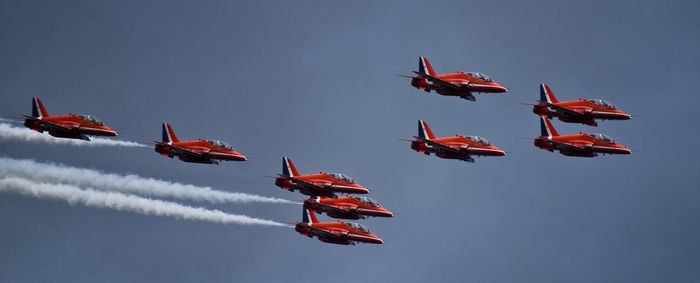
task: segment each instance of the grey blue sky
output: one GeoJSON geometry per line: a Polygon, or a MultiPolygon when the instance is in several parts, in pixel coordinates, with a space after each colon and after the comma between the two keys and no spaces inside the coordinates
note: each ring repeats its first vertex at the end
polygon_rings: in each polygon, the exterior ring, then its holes
{"type": "MultiPolygon", "coordinates": [[[[211,224],[82,207],[8,194],[0,195],[0,282],[432,282],[696,282],[700,276],[700,172],[698,164],[700,64],[700,4],[696,1],[104,1],[0,1],[0,117],[28,115],[32,96],[42,97],[49,113],[92,113],[120,132],[120,139],[149,142],[160,138],[160,122],[169,121],[181,139],[214,138],[226,141],[248,156],[250,161],[217,166],[185,163],[159,156],[150,148],[87,148],[3,142],[0,147],[2,157],[37,159],[216,188],[298,200],[303,196],[278,189],[267,176],[280,173],[282,155],[291,157],[301,172],[340,171],[375,191],[369,195],[397,214],[394,218],[362,221],[387,242],[383,245],[336,246],[309,239],[287,228],[211,224]],[[539,150],[526,138],[539,135],[538,119],[525,104],[538,99],[538,83],[548,83],[559,99],[605,98],[635,116],[631,121],[603,121],[598,128],[553,121],[559,133],[602,132],[636,151],[632,155],[574,158],[539,150]],[[478,95],[476,103],[417,91],[401,75],[416,69],[418,55],[427,57],[438,72],[473,71],[487,73],[510,90],[506,95],[478,95]],[[474,164],[423,156],[398,139],[414,136],[419,118],[427,121],[438,136],[461,134],[484,136],[509,153],[503,158],[478,158],[474,164]]],[[[208,205],[210,208],[285,222],[300,221],[300,206],[287,204],[208,205]]]]}

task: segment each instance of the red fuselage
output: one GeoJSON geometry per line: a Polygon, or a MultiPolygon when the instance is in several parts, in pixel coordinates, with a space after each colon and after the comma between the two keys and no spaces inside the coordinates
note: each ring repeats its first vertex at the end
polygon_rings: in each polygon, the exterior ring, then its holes
{"type": "Polygon", "coordinates": [[[247,159],[244,155],[234,150],[229,150],[214,145],[205,140],[200,140],[196,141],[173,142],[169,144],[165,142],[158,142],[155,146],[155,151],[165,156],[172,158],[177,155],[180,160],[187,162],[200,163],[217,163],[213,160],[240,161],[246,161],[247,159]]]}
{"type": "Polygon", "coordinates": [[[39,132],[47,131],[51,135],[56,137],[81,139],[83,135],[104,136],[117,136],[117,132],[114,130],[104,125],[82,119],[77,115],[67,115],[63,116],[35,117],[26,117],[24,124],[26,127],[39,132]]]}
{"type": "Polygon", "coordinates": [[[368,189],[358,184],[337,179],[326,173],[319,173],[321,174],[305,175],[291,177],[283,176],[276,178],[275,184],[283,189],[291,191],[298,190],[303,194],[311,196],[322,196],[333,197],[337,193],[365,194],[370,193],[368,189]]]}
{"type": "Polygon", "coordinates": [[[349,245],[358,242],[377,244],[383,244],[383,240],[374,234],[357,229],[343,222],[312,223],[300,222],[295,225],[295,230],[301,234],[311,238],[316,235],[320,241],[329,243],[345,245],[349,245]]]}
{"type": "Polygon", "coordinates": [[[580,123],[592,126],[598,126],[594,119],[609,120],[628,120],[632,116],[620,110],[595,104],[587,100],[579,100],[577,101],[557,102],[551,104],[577,113],[581,115],[577,115],[559,110],[554,107],[548,107],[544,102],[533,106],[533,112],[541,116],[556,117],[563,122],[574,123],[580,123]]]}
{"type": "Polygon", "coordinates": [[[534,141],[535,146],[548,151],[558,150],[561,154],[569,156],[592,157],[597,156],[598,153],[607,154],[630,154],[631,150],[621,145],[600,140],[592,137],[588,134],[575,134],[577,135],[554,136],[550,138],[546,137],[547,136],[536,138],[534,141]],[[561,144],[567,145],[572,147],[562,146],[561,144]]]}
{"type": "Polygon", "coordinates": [[[428,155],[432,153],[439,157],[449,159],[470,160],[472,155],[477,156],[505,156],[506,153],[502,150],[492,145],[487,145],[474,141],[470,140],[463,136],[454,136],[456,137],[437,138],[429,140],[453,148],[456,152],[442,149],[438,147],[431,146],[420,140],[414,140],[411,144],[411,148],[416,151],[428,155]]]}
{"type": "Polygon", "coordinates": [[[444,87],[430,82],[424,78],[418,77],[412,79],[411,84],[414,87],[429,92],[432,90],[442,95],[451,96],[469,96],[473,93],[503,93],[508,92],[506,88],[497,83],[483,80],[470,76],[463,72],[458,73],[435,75],[434,77],[447,82],[451,83],[460,88],[460,90],[444,87]]]}
{"type": "Polygon", "coordinates": [[[384,208],[377,205],[373,205],[359,200],[354,197],[345,197],[336,199],[330,198],[323,198],[317,199],[313,198],[305,200],[304,204],[304,208],[321,213],[325,213],[330,217],[344,219],[363,219],[367,216],[386,217],[392,217],[393,213],[384,208]]]}

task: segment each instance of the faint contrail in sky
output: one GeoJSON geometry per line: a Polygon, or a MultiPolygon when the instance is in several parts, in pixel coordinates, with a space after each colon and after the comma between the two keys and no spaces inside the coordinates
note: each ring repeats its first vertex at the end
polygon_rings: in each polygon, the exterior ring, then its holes
{"type": "Polygon", "coordinates": [[[38,198],[64,201],[72,205],[80,204],[88,207],[112,209],[146,215],[166,216],[181,219],[226,224],[259,225],[289,227],[289,225],[269,220],[255,218],[243,215],[235,215],[216,210],[210,210],[199,207],[193,207],[171,202],[144,198],[132,195],[127,195],[119,193],[98,191],[89,188],[85,189],[70,185],[52,184],[42,183],[18,177],[1,177],[0,182],[0,192],[10,192],[38,198]]]}
{"type": "Polygon", "coordinates": [[[110,146],[133,147],[148,147],[147,145],[135,142],[110,139],[96,137],[92,137],[91,141],[87,141],[75,139],[59,138],[53,137],[46,133],[41,133],[25,128],[18,128],[6,123],[0,123],[0,141],[9,141],[28,142],[50,144],[64,145],[81,146],[110,146]]]}
{"type": "Polygon", "coordinates": [[[391,69],[398,70],[405,70],[404,68],[388,65],[371,63],[362,61],[345,59],[340,58],[326,57],[318,57],[319,59],[331,61],[350,63],[371,66],[381,68],[391,69]]]}
{"type": "Polygon", "coordinates": [[[123,175],[103,172],[97,170],[72,167],[61,164],[47,163],[42,163],[31,160],[21,160],[9,158],[0,158],[0,176],[13,176],[30,179],[41,182],[72,185],[81,188],[90,188],[103,191],[114,191],[141,195],[151,197],[162,197],[203,202],[218,203],[248,203],[255,202],[278,203],[295,203],[284,199],[275,198],[237,192],[230,192],[214,190],[209,187],[203,187],[143,177],[132,174],[123,175]]]}
{"type": "MultiPolygon", "coordinates": [[[[342,58],[334,57],[321,56],[309,55],[300,55],[304,58],[311,58],[323,60],[339,62],[364,65],[381,68],[399,70],[405,70],[405,68],[394,66],[382,64],[378,64],[370,62],[342,58]]],[[[267,51],[267,52],[278,55],[285,56],[290,55],[285,52],[277,51],[267,51]]],[[[294,56],[299,56],[299,54],[294,54],[294,56]]]]}

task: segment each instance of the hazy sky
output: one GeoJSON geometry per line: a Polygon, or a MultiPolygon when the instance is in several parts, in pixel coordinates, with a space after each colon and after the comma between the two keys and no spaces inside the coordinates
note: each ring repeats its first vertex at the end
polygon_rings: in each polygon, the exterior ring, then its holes
{"type": "MultiPolygon", "coordinates": [[[[119,139],[147,142],[160,139],[160,122],[170,122],[181,139],[211,138],[227,141],[250,159],[246,162],[216,165],[194,164],[164,158],[148,148],[89,148],[1,142],[0,157],[35,159],[235,191],[298,200],[304,196],[278,189],[268,177],[281,172],[281,156],[288,155],[302,173],[343,172],[374,191],[369,195],[397,214],[394,218],[377,218],[360,221],[385,240],[385,245],[336,246],[309,239],[288,228],[210,224],[90,208],[8,194],[0,195],[0,282],[389,282],[692,282],[700,279],[700,151],[699,147],[700,5],[697,1],[432,1],[257,1],[236,3],[219,1],[0,1],[0,116],[11,117],[30,113],[32,96],[41,97],[50,114],[91,113],[121,133],[119,139]],[[538,83],[548,83],[559,100],[603,97],[635,117],[629,121],[603,121],[598,128],[553,121],[559,133],[604,132],[635,151],[632,155],[576,158],[539,150],[527,138],[539,135],[539,120],[525,104],[538,100],[538,83]],[[427,56],[437,72],[483,71],[510,90],[507,94],[478,94],[476,102],[428,94],[410,87],[408,79],[396,76],[416,69],[418,56],[427,56]],[[478,158],[475,164],[424,156],[409,149],[409,143],[398,140],[416,135],[418,119],[425,119],[438,137],[459,134],[484,136],[509,153],[506,157],[478,158]]],[[[294,204],[241,204],[213,205],[186,203],[284,222],[301,221],[301,206],[294,204]]]]}

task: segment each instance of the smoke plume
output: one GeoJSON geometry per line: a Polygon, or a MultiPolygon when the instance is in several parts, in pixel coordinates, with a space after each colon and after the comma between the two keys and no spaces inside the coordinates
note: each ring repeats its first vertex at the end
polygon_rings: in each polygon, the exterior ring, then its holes
{"type": "Polygon", "coordinates": [[[89,207],[111,209],[146,215],[164,216],[193,221],[202,221],[225,224],[259,225],[289,227],[286,224],[242,215],[229,214],[221,211],[183,205],[178,203],[149,199],[132,195],[126,195],[121,193],[98,191],[89,188],[85,189],[70,185],[41,183],[23,178],[6,176],[0,178],[0,192],[16,193],[41,199],[64,201],[72,205],[83,205],[89,207]]]}
{"type": "Polygon", "coordinates": [[[0,141],[30,142],[37,143],[61,145],[82,146],[88,146],[92,147],[99,146],[139,147],[148,147],[147,145],[135,142],[95,137],[91,137],[91,141],[87,141],[75,139],[59,138],[53,137],[46,133],[40,133],[27,128],[12,127],[12,125],[5,123],[0,123],[0,141]]]}
{"type": "Polygon", "coordinates": [[[29,179],[40,182],[70,185],[81,188],[90,188],[103,191],[111,191],[134,194],[150,197],[169,198],[214,203],[248,203],[255,202],[278,203],[294,203],[287,200],[237,192],[229,192],[214,190],[209,187],[203,187],[166,181],[150,178],[146,178],[133,174],[123,175],[101,172],[97,170],[72,167],[60,164],[42,163],[31,160],[20,160],[8,158],[0,158],[0,177],[7,176],[29,179]]]}

